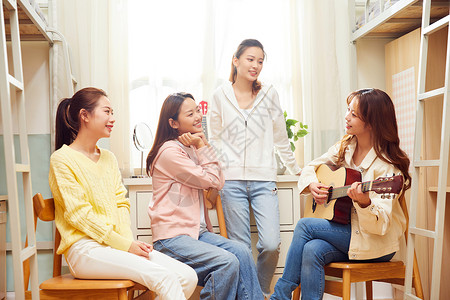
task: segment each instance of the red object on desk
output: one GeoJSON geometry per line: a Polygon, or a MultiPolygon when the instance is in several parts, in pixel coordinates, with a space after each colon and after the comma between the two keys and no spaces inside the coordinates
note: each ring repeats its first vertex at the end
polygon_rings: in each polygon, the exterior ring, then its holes
{"type": "Polygon", "coordinates": [[[206,101],[201,101],[199,104],[200,107],[202,111],[202,114],[205,115],[207,114],[208,104],[206,101]]]}

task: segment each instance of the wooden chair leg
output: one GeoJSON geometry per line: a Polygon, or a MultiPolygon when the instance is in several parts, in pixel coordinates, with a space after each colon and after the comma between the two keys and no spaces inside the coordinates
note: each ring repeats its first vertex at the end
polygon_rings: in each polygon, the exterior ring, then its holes
{"type": "Polygon", "coordinates": [[[342,275],[343,283],[342,281],[343,287],[343,300],[350,300],[351,292],[351,287],[350,274],[350,270],[343,270],[343,277],[342,275]]]}
{"type": "Polygon", "coordinates": [[[300,298],[301,288],[300,284],[294,291],[293,293],[292,300],[299,300],[300,298]]]}
{"type": "Polygon", "coordinates": [[[121,288],[123,289],[119,289],[118,292],[118,296],[119,300],[128,300],[128,298],[127,289],[125,288],[121,288]]]}
{"type": "Polygon", "coordinates": [[[219,195],[217,195],[216,202],[215,201],[218,221],[219,225],[220,235],[226,238],[228,238],[228,237],[225,220],[222,203],[221,199],[219,195]]]}
{"type": "Polygon", "coordinates": [[[366,299],[369,300],[373,300],[373,290],[372,281],[366,281],[366,299]]]}
{"type": "Polygon", "coordinates": [[[142,292],[143,290],[138,287],[137,289],[136,286],[129,290],[128,291],[128,300],[154,300],[156,297],[155,293],[153,291],[149,290],[142,292]],[[141,291],[141,293],[136,296],[138,297],[135,297],[135,292],[137,291],[141,291]]]}
{"type": "Polygon", "coordinates": [[[413,276],[414,274],[413,281],[413,288],[414,286],[416,296],[421,299],[424,299],[423,289],[422,287],[419,269],[416,254],[414,250],[413,270],[413,276]]]}
{"type": "Polygon", "coordinates": [[[153,291],[148,290],[147,291],[141,294],[135,298],[133,298],[131,299],[138,300],[153,300],[155,299],[155,295],[153,291]]]}

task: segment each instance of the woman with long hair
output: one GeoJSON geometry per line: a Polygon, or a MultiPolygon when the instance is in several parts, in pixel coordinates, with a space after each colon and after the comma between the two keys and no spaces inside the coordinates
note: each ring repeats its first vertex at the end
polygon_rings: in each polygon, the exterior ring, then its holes
{"type": "Polygon", "coordinates": [[[230,239],[245,243],[250,250],[252,248],[250,228],[250,207],[252,208],[258,232],[258,241],[256,245],[258,252],[256,267],[261,288],[266,297],[270,295],[270,286],[278,261],[281,241],[280,236],[279,209],[276,182],[277,176],[276,150],[291,174],[299,174],[301,170],[291,150],[286,130],[286,126],[277,91],[272,85],[262,84],[258,79],[266,55],[263,46],[258,40],[247,39],[241,42],[233,56],[229,81],[216,89],[208,107],[208,122],[210,142],[220,154],[224,167],[225,183],[221,195],[228,235],[230,239]]]}
{"type": "Polygon", "coordinates": [[[197,278],[193,269],[153,249],[151,245],[141,241],[134,240],[130,226],[130,203],[126,197],[127,191],[124,186],[115,156],[111,152],[96,145],[99,139],[109,137],[115,122],[112,106],[104,91],[96,88],[84,88],[76,93],[70,98],[63,99],[59,104],[56,117],[56,133],[55,150],[50,159],[49,183],[55,202],[55,223],[61,235],[61,243],[56,253],[64,254],[71,273],[75,278],[90,279],[130,279],[143,285],[156,292],[162,300],[188,299],[196,288],[197,278]]]}
{"type": "MultiPolygon", "coordinates": [[[[301,283],[302,299],[322,299],[325,285],[324,265],[334,261],[358,260],[363,261],[389,261],[399,249],[399,242],[406,229],[406,219],[396,197],[385,197],[374,192],[362,192],[361,182],[354,182],[346,192],[352,201],[349,225],[318,218],[302,218],[297,224],[287,256],[283,276],[278,280],[271,300],[291,299],[291,292],[301,283]]],[[[319,182],[315,172],[321,164],[331,164],[360,171],[363,181],[370,181],[383,177],[402,174],[404,181],[403,192],[410,187],[411,178],[408,172],[409,160],[405,152],[400,149],[396,117],[393,103],[386,93],[378,89],[363,89],[351,93],[347,99],[348,109],[345,118],[346,135],[323,155],[309,163],[303,170],[298,183],[300,192],[308,188],[317,205],[323,205],[328,198],[328,186],[319,182]]]]}
{"type": "Polygon", "coordinates": [[[152,176],[153,197],[148,210],[151,221],[153,244],[155,249],[191,266],[197,272],[198,284],[204,287],[200,294],[200,299],[262,299],[263,295],[258,282],[251,252],[245,245],[213,233],[203,196],[203,190],[212,188],[220,190],[224,183],[223,173],[215,151],[208,143],[202,130],[202,114],[192,95],[185,93],[177,93],[168,96],[163,103],[153,146],[147,158],[147,173],[152,176]]]}

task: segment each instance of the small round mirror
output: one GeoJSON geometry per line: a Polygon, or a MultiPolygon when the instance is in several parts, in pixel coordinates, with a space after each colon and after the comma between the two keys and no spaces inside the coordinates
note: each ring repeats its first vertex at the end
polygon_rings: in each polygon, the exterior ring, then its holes
{"type": "Polygon", "coordinates": [[[141,153],[141,176],[139,177],[144,177],[143,172],[143,158],[144,152],[145,152],[151,149],[153,142],[153,135],[151,130],[149,126],[145,123],[142,122],[135,125],[133,135],[133,141],[135,146],[141,153]]]}
{"type": "Polygon", "coordinates": [[[150,127],[145,123],[139,123],[135,125],[133,136],[133,140],[136,147],[140,152],[145,151],[150,149],[152,145],[153,141],[153,136],[150,127]]]}

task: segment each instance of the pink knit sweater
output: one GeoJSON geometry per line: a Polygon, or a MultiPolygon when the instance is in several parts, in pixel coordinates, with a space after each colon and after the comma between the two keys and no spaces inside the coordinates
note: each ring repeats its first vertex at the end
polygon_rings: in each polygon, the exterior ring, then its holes
{"type": "MultiPolygon", "coordinates": [[[[212,187],[220,190],[224,184],[224,179],[220,164],[214,149],[207,146],[198,149],[185,147],[173,139],[163,144],[159,150],[150,170],[153,187],[153,199],[149,206],[148,212],[151,219],[153,241],[170,238],[183,234],[198,239],[200,224],[200,214],[199,191],[212,187]]],[[[208,229],[212,230],[209,220],[208,215],[205,211],[205,217],[208,229]]]]}

